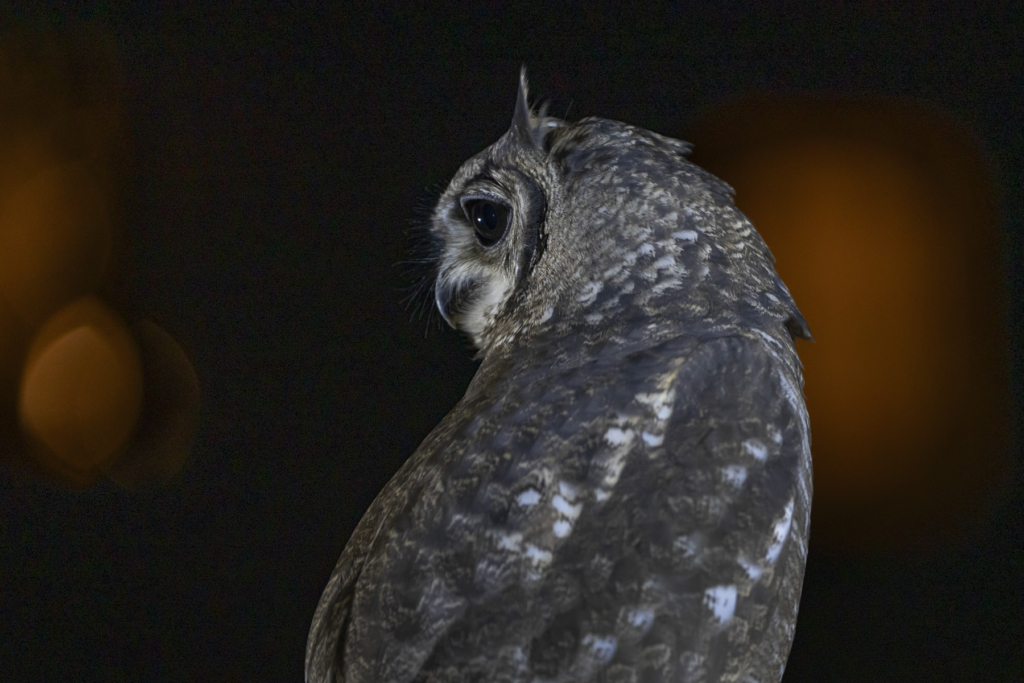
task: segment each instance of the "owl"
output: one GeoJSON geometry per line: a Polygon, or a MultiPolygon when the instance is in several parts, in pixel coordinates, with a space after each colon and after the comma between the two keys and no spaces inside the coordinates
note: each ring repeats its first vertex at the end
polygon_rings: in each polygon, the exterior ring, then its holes
{"type": "Polygon", "coordinates": [[[442,317],[472,340],[482,362],[464,397],[423,442],[370,506],[345,547],[315,612],[306,652],[306,680],[312,683],[625,682],[771,682],[780,680],[792,642],[807,551],[811,489],[810,431],[794,338],[811,336],[760,235],[733,204],[731,187],[686,160],[688,144],[609,119],[586,118],[573,123],[532,111],[523,72],[510,130],[460,168],[431,214],[429,232],[437,248],[434,300],[442,317]]]}

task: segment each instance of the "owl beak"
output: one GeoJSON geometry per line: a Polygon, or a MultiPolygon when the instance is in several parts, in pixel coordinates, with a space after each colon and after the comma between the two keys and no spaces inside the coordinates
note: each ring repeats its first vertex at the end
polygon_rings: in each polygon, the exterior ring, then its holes
{"type": "Polygon", "coordinates": [[[440,314],[447,324],[454,329],[457,329],[450,316],[449,309],[451,298],[452,288],[445,286],[435,285],[435,303],[440,314]]]}
{"type": "Polygon", "coordinates": [[[478,281],[473,279],[469,279],[456,284],[441,284],[440,282],[435,284],[435,301],[439,312],[444,320],[454,329],[459,329],[456,321],[465,308],[470,302],[474,293],[477,289],[478,281]]]}

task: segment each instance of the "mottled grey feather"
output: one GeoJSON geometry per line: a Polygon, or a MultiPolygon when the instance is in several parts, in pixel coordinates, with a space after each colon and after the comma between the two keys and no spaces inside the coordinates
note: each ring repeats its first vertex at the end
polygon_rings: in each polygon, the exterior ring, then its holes
{"type": "Polygon", "coordinates": [[[621,123],[589,118],[574,124],[530,115],[526,107],[505,137],[463,166],[438,204],[432,230],[443,245],[437,299],[479,347],[484,361],[464,397],[384,488],[354,532],[317,607],[307,649],[306,680],[384,683],[487,681],[779,681],[791,643],[806,556],[811,490],[810,435],[792,334],[810,336],[761,239],[732,203],[730,188],[684,159],[687,145],[621,123]],[[469,195],[508,202],[514,218],[501,242],[487,249],[475,241],[459,202],[469,195]]]}

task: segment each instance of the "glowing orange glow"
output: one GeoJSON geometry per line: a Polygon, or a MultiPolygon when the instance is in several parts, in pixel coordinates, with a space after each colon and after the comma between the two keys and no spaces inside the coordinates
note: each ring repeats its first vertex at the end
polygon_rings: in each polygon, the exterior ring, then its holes
{"type": "Polygon", "coordinates": [[[186,460],[198,425],[200,401],[199,383],[191,364],[178,344],[168,333],[150,321],[143,320],[132,326],[141,351],[147,398],[131,452],[113,464],[106,476],[123,486],[130,487],[155,483],[166,483],[181,469],[186,460]]]}
{"type": "Polygon", "coordinates": [[[846,142],[814,141],[752,155],[734,177],[738,185],[757,188],[744,197],[744,209],[762,218],[774,248],[785,254],[790,286],[798,289],[804,313],[815,321],[816,345],[801,347],[815,414],[815,440],[839,444],[887,444],[887,448],[863,447],[852,457],[821,460],[821,477],[842,479],[841,495],[858,498],[887,483],[897,486],[920,469],[935,450],[944,448],[946,423],[955,417],[957,405],[949,386],[963,386],[967,368],[956,360],[967,330],[947,324],[946,309],[961,310],[967,305],[958,270],[957,245],[943,235],[929,235],[929,228],[939,222],[936,212],[907,162],[889,151],[846,142]],[[821,387],[842,387],[823,395],[821,387]],[[890,449],[902,454],[893,460],[890,449]]]}
{"type": "Polygon", "coordinates": [[[39,332],[30,349],[19,397],[19,414],[23,427],[42,447],[39,457],[42,464],[83,483],[96,474],[126,442],[135,425],[142,402],[142,372],[138,354],[129,332],[119,318],[96,299],[87,296],[56,313],[39,332]]]}
{"type": "Polygon", "coordinates": [[[101,471],[125,485],[167,481],[184,463],[197,422],[198,383],[190,364],[171,337],[151,323],[138,323],[132,331],[97,298],[117,276],[109,272],[117,242],[117,189],[124,162],[119,103],[122,79],[110,35],[95,26],[59,35],[28,30],[0,36],[0,459],[29,465],[63,484],[89,485],[101,471]]]}
{"type": "Polygon", "coordinates": [[[99,282],[110,253],[112,236],[109,216],[102,193],[83,165],[73,162],[45,169],[6,197],[0,215],[0,293],[22,318],[37,324],[64,303],[93,290],[99,282]]]}
{"type": "Polygon", "coordinates": [[[836,547],[888,544],[911,545],[937,533],[969,527],[1007,467],[1007,413],[1006,336],[1001,324],[998,230],[990,187],[973,141],[952,124],[920,109],[876,103],[869,104],[804,101],[776,103],[755,100],[721,112],[694,136],[700,162],[735,187],[737,204],[754,222],[777,258],[777,267],[809,323],[816,342],[799,344],[812,423],[815,476],[815,540],[836,547]]]}

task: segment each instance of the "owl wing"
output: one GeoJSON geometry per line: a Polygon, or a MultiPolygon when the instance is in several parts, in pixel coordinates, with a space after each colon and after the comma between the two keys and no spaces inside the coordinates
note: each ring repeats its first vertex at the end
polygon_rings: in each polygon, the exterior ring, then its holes
{"type": "MultiPolygon", "coordinates": [[[[547,672],[567,665],[579,668],[582,681],[593,675],[594,642],[615,645],[604,669],[608,679],[675,681],[778,681],[792,641],[806,552],[811,486],[809,430],[798,369],[786,364],[782,344],[793,342],[756,334],[705,341],[681,362],[668,362],[666,370],[653,370],[625,413],[634,436],[628,448],[628,461],[605,507],[593,506],[592,532],[581,534],[575,562],[582,571],[597,557],[609,573],[605,583],[599,577],[580,602],[602,605],[582,620],[581,634],[592,633],[590,658],[585,657],[584,634],[575,655],[543,643],[559,643],[554,633],[535,639],[530,657],[548,663],[547,672]]],[[[609,445],[621,439],[610,425],[603,441],[609,445]]]]}
{"type": "MultiPolygon", "coordinates": [[[[453,410],[390,480],[371,505],[357,526],[345,547],[322,594],[315,611],[307,641],[305,664],[305,680],[310,683],[342,683],[347,680],[343,667],[343,654],[350,623],[356,590],[368,559],[377,555],[384,541],[408,524],[408,511],[419,500],[415,492],[423,490],[423,480],[433,474],[432,469],[423,465],[428,456],[438,451],[440,444],[450,437],[451,428],[446,426],[457,411],[453,410]]],[[[368,582],[363,583],[364,592],[368,582]]]]}
{"type": "Polygon", "coordinates": [[[352,537],[318,609],[308,651],[307,680],[380,681],[503,681],[619,679],[688,680],[777,680],[788,653],[802,576],[810,492],[809,438],[798,373],[773,346],[784,342],[755,334],[702,341],[683,336],[643,350],[602,354],[587,362],[537,373],[507,372],[488,389],[472,390],[387,487],[352,537]]]}
{"type": "Polygon", "coordinates": [[[344,642],[351,613],[354,590],[368,551],[373,545],[375,532],[380,528],[380,510],[371,506],[351,537],[336,565],[316,609],[307,641],[305,664],[305,680],[309,683],[332,683],[344,681],[339,666],[339,648],[344,642]]]}

